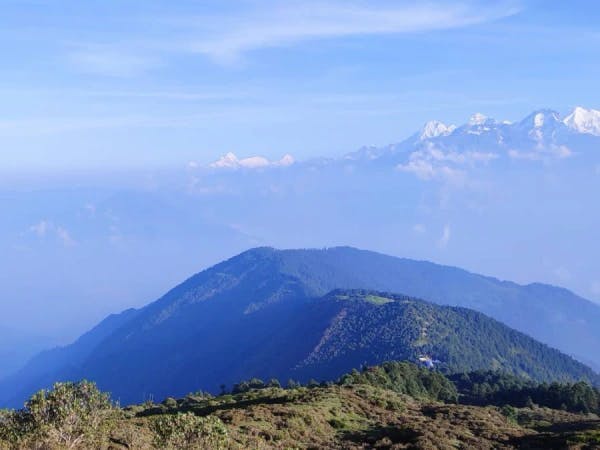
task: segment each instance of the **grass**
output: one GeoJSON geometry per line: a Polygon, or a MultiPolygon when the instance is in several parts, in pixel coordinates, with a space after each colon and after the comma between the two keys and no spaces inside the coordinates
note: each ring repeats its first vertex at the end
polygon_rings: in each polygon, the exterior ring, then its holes
{"type": "MultiPolygon", "coordinates": [[[[226,442],[222,449],[354,449],[377,448],[446,449],[468,448],[489,449],[533,448],[597,448],[600,444],[600,419],[592,415],[580,415],[558,410],[537,407],[530,409],[483,407],[439,403],[415,398],[383,388],[367,384],[351,384],[287,389],[272,387],[211,398],[193,394],[181,399],[167,399],[161,404],[136,405],[121,410],[103,449],[153,449],[157,446],[152,424],[157,420],[167,418],[180,413],[191,413],[199,417],[219,419],[226,429],[226,442]]],[[[189,448],[208,448],[198,446],[189,448]]]]}
{"type": "MultiPolygon", "coordinates": [[[[273,388],[220,397],[210,400],[178,401],[178,406],[199,415],[213,414],[222,420],[228,428],[231,448],[361,448],[368,447],[389,448],[395,446],[400,448],[514,448],[545,435],[545,440],[552,439],[557,442],[577,439],[581,442],[595,442],[595,424],[577,415],[540,409],[529,413],[518,410],[519,423],[508,419],[499,408],[443,404],[419,400],[384,389],[367,385],[334,386],[310,388],[305,387],[288,390],[273,388]],[[530,426],[535,422],[552,421],[572,425],[569,431],[539,431],[520,424],[521,419],[530,426]],[[573,431],[576,422],[580,423],[576,435],[573,431]]],[[[154,406],[137,412],[133,419],[150,420],[156,415],[174,413],[154,406]]]]}
{"type": "Polygon", "coordinates": [[[383,305],[395,301],[392,299],[375,295],[367,295],[364,299],[371,303],[377,305],[383,305]]]}

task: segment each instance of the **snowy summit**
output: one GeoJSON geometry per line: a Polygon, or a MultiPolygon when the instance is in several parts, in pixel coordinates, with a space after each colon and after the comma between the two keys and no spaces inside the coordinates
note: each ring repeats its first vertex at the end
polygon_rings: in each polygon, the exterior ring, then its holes
{"type": "Polygon", "coordinates": [[[230,152],[208,165],[210,168],[217,169],[225,169],[223,168],[234,169],[243,168],[250,169],[254,169],[270,167],[284,167],[292,165],[295,161],[291,155],[287,154],[284,157],[277,161],[273,161],[261,156],[255,156],[239,159],[234,153],[230,152]]]}
{"type": "Polygon", "coordinates": [[[418,139],[423,140],[441,136],[446,136],[452,133],[456,129],[456,125],[447,125],[439,121],[434,120],[426,123],[423,127],[418,139]]]}
{"type": "Polygon", "coordinates": [[[574,108],[573,112],[566,117],[563,122],[570,129],[579,133],[589,134],[597,136],[600,136],[600,111],[592,109],[587,109],[579,106],[574,108]]]}

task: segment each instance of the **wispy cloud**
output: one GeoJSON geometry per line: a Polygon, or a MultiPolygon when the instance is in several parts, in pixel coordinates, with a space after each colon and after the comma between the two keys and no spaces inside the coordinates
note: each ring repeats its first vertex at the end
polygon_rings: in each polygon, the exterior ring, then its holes
{"type": "Polygon", "coordinates": [[[414,225],[413,226],[413,231],[418,234],[423,234],[426,232],[426,228],[425,225],[418,223],[414,225]]]}
{"type": "Polygon", "coordinates": [[[449,224],[446,224],[443,229],[442,234],[439,240],[438,241],[438,245],[441,249],[446,248],[450,240],[451,236],[451,229],[449,224]]]}
{"type": "Polygon", "coordinates": [[[513,149],[509,150],[508,154],[511,159],[519,160],[538,161],[548,161],[554,159],[564,159],[573,156],[573,151],[566,146],[562,145],[561,146],[552,145],[548,146],[541,146],[531,151],[520,151],[513,149]]]}
{"type": "Polygon", "coordinates": [[[0,136],[38,135],[42,134],[59,133],[83,130],[138,127],[146,127],[171,126],[182,122],[182,118],[160,118],[139,115],[141,116],[105,117],[53,117],[0,120],[0,136]]]}
{"type": "Polygon", "coordinates": [[[422,32],[463,27],[486,22],[514,14],[518,11],[513,2],[491,6],[487,3],[465,2],[431,2],[416,4],[412,2],[375,2],[337,1],[321,2],[289,2],[284,5],[272,2],[257,2],[255,11],[245,16],[221,18],[221,26],[214,26],[218,31],[207,34],[189,45],[189,50],[205,54],[218,61],[226,62],[235,61],[242,53],[263,48],[287,46],[309,40],[355,36],[422,32]]]}
{"type": "Polygon", "coordinates": [[[162,63],[160,58],[156,55],[150,55],[138,50],[124,50],[118,46],[109,45],[79,44],[70,52],[69,57],[71,63],[84,72],[87,72],[99,75],[117,77],[131,77],[136,76],[151,69],[159,67],[162,63]]]}
{"type": "Polygon", "coordinates": [[[439,179],[451,182],[455,184],[459,184],[464,180],[466,173],[462,170],[457,169],[444,165],[437,165],[429,160],[413,158],[406,163],[397,166],[397,170],[414,174],[421,180],[435,180],[439,179]]]}
{"type": "Polygon", "coordinates": [[[48,237],[55,237],[60,243],[66,247],[70,247],[76,244],[68,230],[61,226],[47,220],[41,220],[41,221],[29,227],[29,232],[41,239],[44,239],[48,237]]]}
{"type": "Polygon", "coordinates": [[[131,36],[130,41],[95,43],[79,42],[71,45],[69,60],[83,71],[112,76],[131,76],[161,66],[170,56],[180,54],[202,54],[216,62],[228,64],[237,62],[246,53],[266,48],[287,47],[308,41],[359,36],[388,35],[454,29],[484,23],[515,14],[519,11],[515,1],[508,0],[491,5],[487,2],[467,0],[457,2],[437,1],[424,2],[390,1],[365,2],[354,0],[332,0],[324,2],[315,0],[280,2],[269,0],[242,2],[226,14],[193,15],[179,17],[151,18],[151,28],[142,36],[131,36]]]}
{"type": "Polygon", "coordinates": [[[435,147],[434,145],[427,145],[422,148],[411,153],[409,159],[406,163],[397,165],[397,171],[412,173],[422,180],[439,180],[457,185],[463,184],[465,180],[466,174],[465,168],[470,168],[480,165],[484,165],[498,158],[498,155],[487,152],[468,151],[461,153],[453,151],[444,151],[435,147]]]}
{"type": "Polygon", "coordinates": [[[103,116],[71,116],[59,117],[25,118],[0,120],[0,136],[30,136],[86,130],[135,128],[148,128],[195,127],[202,120],[221,118],[229,118],[237,114],[257,112],[262,110],[256,108],[218,108],[201,113],[176,115],[158,115],[147,114],[103,116]]]}

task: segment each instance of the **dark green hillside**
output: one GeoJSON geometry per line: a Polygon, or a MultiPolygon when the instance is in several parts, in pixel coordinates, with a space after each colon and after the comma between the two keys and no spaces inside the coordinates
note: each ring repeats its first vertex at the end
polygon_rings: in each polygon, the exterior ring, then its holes
{"type": "Polygon", "coordinates": [[[584,362],[600,365],[600,306],[582,298],[565,289],[538,283],[522,285],[468,272],[459,268],[395,257],[347,247],[339,247],[323,250],[291,250],[275,251],[273,258],[279,259],[282,272],[298,279],[315,293],[322,295],[336,288],[358,288],[400,293],[442,304],[469,308],[483,313],[565,353],[575,356],[584,362]]]}
{"type": "Polygon", "coordinates": [[[414,361],[421,355],[428,355],[439,362],[438,367],[451,371],[470,371],[480,367],[497,370],[542,381],[584,379],[599,383],[600,377],[587,367],[567,356],[538,342],[531,338],[477,312],[463,308],[441,306],[408,297],[371,291],[350,291],[336,290],[311,305],[308,315],[317,317],[327,313],[333,318],[318,345],[297,368],[298,373],[307,374],[316,372],[327,378],[331,378],[352,367],[395,359],[414,361]],[[336,307],[331,311],[331,304],[336,307]]]}

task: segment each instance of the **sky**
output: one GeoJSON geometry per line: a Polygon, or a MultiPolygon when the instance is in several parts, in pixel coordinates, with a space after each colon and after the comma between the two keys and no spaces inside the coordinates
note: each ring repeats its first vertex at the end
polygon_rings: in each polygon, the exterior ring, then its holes
{"type": "Polygon", "coordinates": [[[109,314],[150,303],[192,274],[247,249],[261,245],[291,248],[349,245],[398,256],[433,261],[524,284],[537,281],[563,286],[593,301],[600,302],[600,274],[598,266],[600,212],[596,206],[600,175],[595,141],[579,141],[590,159],[470,161],[473,151],[457,159],[456,154],[410,153],[403,170],[361,171],[340,160],[330,166],[293,164],[290,168],[211,171],[204,166],[231,151],[241,158],[260,155],[276,162],[289,153],[298,161],[341,156],[367,145],[384,146],[402,141],[432,119],[460,125],[477,112],[502,120],[518,121],[539,108],[552,108],[566,115],[576,104],[600,110],[600,3],[592,1],[497,0],[417,1],[367,0],[204,0],[3,0],[0,24],[0,352],[23,349],[7,366],[0,360],[0,375],[43,347],[70,342],[109,314]],[[452,159],[457,169],[437,178],[431,171],[445,169],[452,159]],[[431,179],[422,179],[414,169],[429,169],[431,179]],[[14,336],[21,334],[22,344],[14,345],[14,336]]]}
{"type": "Polygon", "coordinates": [[[180,166],[190,160],[208,162],[229,151],[244,156],[259,154],[274,158],[290,153],[298,159],[341,154],[369,144],[381,145],[400,141],[430,119],[462,124],[476,111],[496,118],[517,120],[536,108],[551,107],[563,112],[576,105],[600,108],[600,29],[600,3],[590,1],[551,2],[536,0],[426,2],[333,0],[325,1],[151,1],[5,0],[0,18],[0,46],[3,57],[0,63],[0,174],[32,174],[92,170],[180,166]]]}

